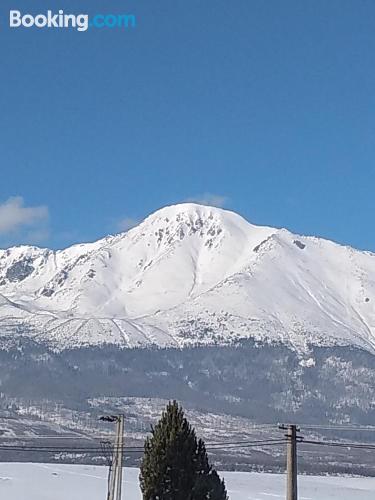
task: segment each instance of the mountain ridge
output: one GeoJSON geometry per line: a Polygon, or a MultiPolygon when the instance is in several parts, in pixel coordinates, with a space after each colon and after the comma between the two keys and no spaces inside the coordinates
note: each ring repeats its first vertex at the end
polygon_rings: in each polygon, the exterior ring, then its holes
{"type": "Polygon", "coordinates": [[[375,348],[375,255],[319,238],[296,235],[287,230],[252,225],[235,212],[189,203],[162,208],[125,233],[108,236],[92,243],[80,244],[56,251],[26,245],[0,251],[0,293],[7,301],[0,300],[0,333],[27,335],[61,349],[83,345],[114,344],[127,347],[156,345],[181,347],[188,344],[226,344],[245,338],[286,343],[301,352],[308,352],[309,345],[356,345],[372,352],[375,348]]]}

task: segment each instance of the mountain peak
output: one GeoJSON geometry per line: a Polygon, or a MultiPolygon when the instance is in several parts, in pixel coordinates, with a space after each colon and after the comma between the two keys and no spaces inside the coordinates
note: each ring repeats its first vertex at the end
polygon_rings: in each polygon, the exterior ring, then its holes
{"type": "Polygon", "coordinates": [[[189,224],[194,221],[194,223],[203,223],[207,221],[220,221],[224,222],[227,219],[241,219],[244,223],[248,224],[244,219],[237,214],[228,210],[216,207],[187,202],[178,204],[166,206],[149,215],[144,221],[145,222],[153,224],[162,221],[166,223],[173,223],[174,221],[178,223],[187,223],[189,224]]]}
{"type": "Polygon", "coordinates": [[[211,248],[218,239],[223,239],[225,234],[239,237],[251,234],[258,240],[257,232],[262,236],[276,232],[271,228],[252,225],[239,215],[234,212],[220,208],[192,203],[182,203],[162,208],[150,215],[138,226],[132,229],[132,233],[140,233],[144,235],[148,231],[154,232],[158,244],[165,243],[170,244],[185,240],[187,236],[194,237],[206,238],[205,244],[211,248]]]}

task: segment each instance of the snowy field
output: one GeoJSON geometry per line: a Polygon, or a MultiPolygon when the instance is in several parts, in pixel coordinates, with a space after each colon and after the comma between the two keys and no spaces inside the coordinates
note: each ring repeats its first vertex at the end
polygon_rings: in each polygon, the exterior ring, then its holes
{"type": "MultiPolygon", "coordinates": [[[[104,467],[42,464],[28,464],[0,463],[0,498],[10,500],[104,500],[106,496],[106,479],[107,471],[104,467]]],[[[325,477],[309,477],[300,477],[299,484],[299,500],[373,500],[375,491],[375,478],[325,477]]],[[[285,477],[281,475],[231,472],[227,472],[223,474],[226,480],[230,500],[268,500],[285,499],[285,477]]],[[[138,470],[127,468],[124,472],[124,483],[123,498],[129,500],[142,500],[138,485],[138,470]]]]}

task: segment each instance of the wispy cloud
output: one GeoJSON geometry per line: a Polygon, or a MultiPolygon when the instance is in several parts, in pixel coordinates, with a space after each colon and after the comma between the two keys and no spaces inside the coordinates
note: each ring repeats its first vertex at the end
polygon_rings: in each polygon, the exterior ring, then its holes
{"type": "Polygon", "coordinates": [[[45,206],[25,206],[23,198],[19,196],[15,197],[11,197],[0,205],[0,235],[3,236],[16,233],[26,228],[39,231],[41,226],[44,226],[49,217],[48,208],[45,206]]]}
{"type": "Polygon", "coordinates": [[[226,206],[230,199],[226,196],[210,193],[204,193],[204,194],[191,197],[185,200],[187,202],[191,202],[206,205],[218,207],[222,207],[226,206]]]}

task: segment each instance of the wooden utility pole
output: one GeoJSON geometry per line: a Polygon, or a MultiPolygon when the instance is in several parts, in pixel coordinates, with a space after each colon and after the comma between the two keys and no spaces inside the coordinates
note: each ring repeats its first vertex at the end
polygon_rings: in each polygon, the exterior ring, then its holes
{"type": "Polygon", "coordinates": [[[286,500],[298,500],[297,477],[297,429],[296,425],[289,425],[287,429],[287,491],[287,495],[286,500]]]}
{"type": "Polygon", "coordinates": [[[109,472],[108,487],[107,500],[122,500],[122,483],[123,461],[124,437],[124,415],[117,416],[111,416],[101,417],[101,420],[109,422],[116,422],[116,434],[112,459],[109,472]]]}
{"type": "Polygon", "coordinates": [[[292,424],[287,426],[283,425],[279,426],[280,429],[288,431],[286,435],[287,441],[287,487],[286,500],[298,500],[297,476],[298,472],[297,459],[297,441],[303,439],[296,434],[299,430],[296,425],[292,424]]]}
{"type": "Polygon", "coordinates": [[[124,434],[124,415],[120,415],[118,418],[117,427],[117,435],[118,439],[117,440],[118,444],[117,449],[117,464],[116,485],[116,491],[115,500],[121,500],[122,488],[122,483],[123,461],[123,456],[124,434]]]}

